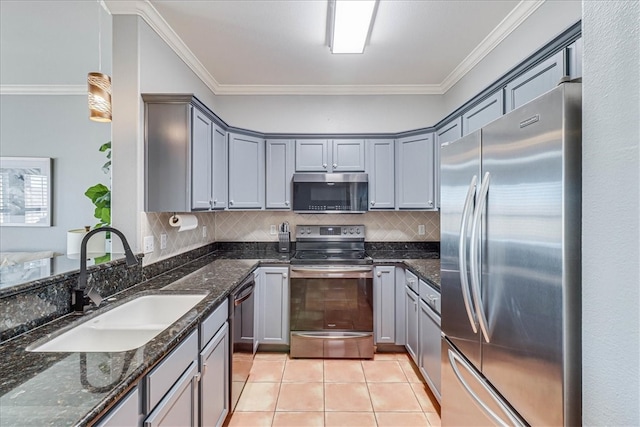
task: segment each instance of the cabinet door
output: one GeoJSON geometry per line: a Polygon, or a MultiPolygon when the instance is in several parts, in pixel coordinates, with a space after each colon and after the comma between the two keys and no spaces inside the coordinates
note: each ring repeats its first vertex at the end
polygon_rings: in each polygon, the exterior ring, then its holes
{"type": "Polygon", "coordinates": [[[299,172],[327,172],[329,169],[329,148],[328,140],[324,139],[312,139],[308,140],[296,140],[295,149],[295,169],[299,172]]]}
{"type": "Polygon", "coordinates": [[[367,170],[369,182],[368,190],[369,196],[369,210],[382,209],[393,209],[395,206],[395,141],[392,139],[382,139],[380,140],[366,140],[367,154],[367,170]]]}
{"type": "Polygon", "coordinates": [[[200,403],[201,425],[205,427],[222,425],[229,411],[229,405],[230,401],[229,392],[229,330],[228,325],[226,322],[211,340],[200,354],[201,373],[202,373],[200,385],[200,403]]]}
{"type": "Polygon", "coordinates": [[[103,427],[138,426],[140,423],[140,401],[138,387],[136,386],[111,410],[95,425],[98,427],[103,427]]]}
{"type": "Polygon", "coordinates": [[[397,205],[398,209],[431,209],[435,208],[434,199],[434,154],[433,133],[407,137],[398,140],[396,145],[397,153],[396,159],[397,163],[396,173],[397,205]]]}
{"type": "Polygon", "coordinates": [[[503,115],[503,93],[501,89],[480,102],[465,113],[462,118],[462,124],[463,134],[467,135],[472,132],[497,119],[503,115]]]}
{"type": "Polygon", "coordinates": [[[581,77],[582,77],[582,65],[583,43],[582,38],[580,38],[577,40],[568,47],[569,62],[569,74],[572,80],[581,77]]]}
{"type": "Polygon", "coordinates": [[[420,300],[419,309],[419,368],[424,378],[439,402],[441,398],[441,337],[440,318],[424,301],[420,300]]]}
{"type": "Polygon", "coordinates": [[[278,344],[289,345],[289,290],[288,267],[261,267],[257,277],[257,284],[259,296],[257,306],[257,322],[258,340],[260,344],[278,344]]]}
{"type": "Polygon", "coordinates": [[[227,206],[228,182],[228,158],[226,133],[219,126],[214,126],[213,133],[213,166],[212,177],[213,181],[212,186],[212,209],[225,209],[227,206]]]}
{"type": "Polygon", "coordinates": [[[229,209],[259,209],[264,207],[264,180],[265,176],[264,169],[264,140],[257,138],[243,135],[233,134],[229,134],[229,209]]]}
{"type": "Polygon", "coordinates": [[[363,139],[332,140],[332,155],[331,172],[363,172],[365,169],[365,148],[363,139]]]}
{"type": "Polygon", "coordinates": [[[378,343],[395,343],[395,266],[376,266],[374,269],[373,288],[374,296],[374,327],[375,341],[378,343]]]}
{"type": "Polygon", "coordinates": [[[395,270],[395,335],[396,339],[395,344],[405,346],[406,332],[405,305],[405,269],[402,267],[396,267],[395,270]]]}
{"type": "Polygon", "coordinates": [[[291,181],[293,173],[294,161],[294,147],[293,140],[266,140],[266,209],[291,209],[291,181]]]}
{"type": "Polygon", "coordinates": [[[405,327],[406,331],[405,346],[408,352],[416,364],[419,365],[418,356],[418,295],[409,288],[405,286],[405,327]]]}
{"type": "Polygon", "coordinates": [[[198,424],[198,382],[199,378],[198,367],[198,362],[194,360],[180,378],[164,397],[147,418],[144,423],[144,427],[195,426],[198,424]]]}
{"type": "Polygon", "coordinates": [[[505,88],[505,92],[506,112],[509,112],[521,106],[557,86],[560,80],[565,74],[565,51],[560,51],[552,57],[534,67],[512,81],[505,88]]]}
{"type": "Polygon", "coordinates": [[[197,108],[192,107],[192,137],[191,143],[192,147],[191,152],[192,156],[191,161],[191,186],[192,210],[208,210],[211,206],[212,178],[212,150],[213,124],[210,118],[204,113],[197,108]]]}
{"type": "Polygon", "coordinates": [[[436,203],[436,207],[440,208],[440,146],[444,143],[459,139],[462,135],[462,118],[458,117],[442,126],[436,131],[436,142],[434,146],[434,196],[436,203]]]}

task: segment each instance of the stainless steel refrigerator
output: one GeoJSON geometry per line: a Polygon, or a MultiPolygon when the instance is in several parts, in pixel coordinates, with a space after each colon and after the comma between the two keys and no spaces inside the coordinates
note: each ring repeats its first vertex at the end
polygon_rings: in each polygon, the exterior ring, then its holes
{"type": "Polygon", "coordinates": [[[579,425],[581,421],[581,330],[580,326],[581,248],[581,83],[565,83],[479,130],[441,147],[441,196],[442,362],[442,422],[443,426],[504,425],[579,425]]]}

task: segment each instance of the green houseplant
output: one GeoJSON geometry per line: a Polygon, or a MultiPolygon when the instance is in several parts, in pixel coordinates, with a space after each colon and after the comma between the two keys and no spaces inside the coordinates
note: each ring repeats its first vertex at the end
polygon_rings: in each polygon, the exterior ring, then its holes
{"type": "MultiPolygon", "coordinates": [[[[111,192],[110,188],[100,183],[88,188],[84,194],[90,199],[95,206],[94,216],[100,221],[93,228],[98,228],[104,226],[109,226],[111,222],[111,192]]],[[[111,163],[111,140],[99,146],[99,152],[106,152],[107,162],[102,166],[102,170],[105,174],[110,175],[111,163]]]]}

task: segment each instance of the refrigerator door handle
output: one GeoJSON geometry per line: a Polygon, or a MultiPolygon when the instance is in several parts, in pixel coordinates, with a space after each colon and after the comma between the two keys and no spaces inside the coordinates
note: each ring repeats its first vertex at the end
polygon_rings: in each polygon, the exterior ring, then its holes
{"type": "Polygon", "coordinates": [[[458,258],[460,279],[465,309],[474,334],[478,332],[476,325],[477,322],[475,313],[473,312],[468,280],[467,267],[466,247],[469,213],[472,212],[471,206],[477,185],[477,177],[475,174],[471,180],[466,197],[463,209],[459,235],[458,252],[458,258]]]}
{"type": "Polygon", "coordinates": [[[480,384],[484,385],[483,381],[473,369],[469,367],[464,360],[450,349],[447,350],[450,364],[454,373],[458,380],[473,400],[492,420],[496,425],[505,427],[514,426],[524,426],[521,422],[511,414],[511,411],[507,408],[497,399],[493,395],[493,391],[487,390],[497,405],[507,417],[508,421],[502,418],[497,414],[484,402],[481,399],[473,390],[472,388],[463,377],[458,366],[460,365],[480,384]]]}
{"type": "Polygon", "coordinates": [[[487,197],[490,181],[490,173],[486,172],[482,180],[482,183],[478,198],[478,201],[474,215],[470,243],[470,251],[469,251],[472,288],[476,311],[480,327],[483,335],[488,344],[490,341],[487,325],[488,324],[481,296],[478,256],[480,221],[487,197]]]}

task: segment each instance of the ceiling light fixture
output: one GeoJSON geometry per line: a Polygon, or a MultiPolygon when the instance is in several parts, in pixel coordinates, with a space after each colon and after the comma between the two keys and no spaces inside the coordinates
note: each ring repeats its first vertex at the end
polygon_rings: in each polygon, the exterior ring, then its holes
{"type": "Polygon", "coordinates": [[[329,19],[329,36],[331,52],[334,54],[351,53],[363,53],[366,42],[370,34],[374,16],[377,8],[378,0],[330,0],[329,5],[329,11],[331,15],[329,19]]]}
{"type": "Polygon", "coordinates": [[[88,73],[87,81],[88,85],[88,105],[90,113],[89,118],[94,121],[103,122],[111,122],[112,118],[111,101],[111,79],[108,75],[101,73],[101,0],[97,0],[98,10],[98,72],[92,72],[88,73]]]}

